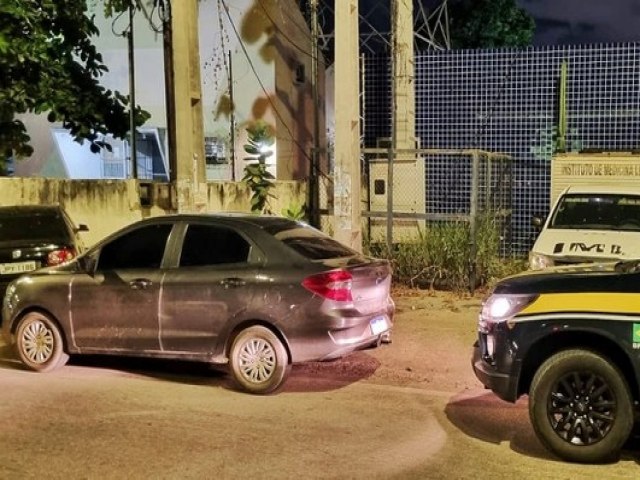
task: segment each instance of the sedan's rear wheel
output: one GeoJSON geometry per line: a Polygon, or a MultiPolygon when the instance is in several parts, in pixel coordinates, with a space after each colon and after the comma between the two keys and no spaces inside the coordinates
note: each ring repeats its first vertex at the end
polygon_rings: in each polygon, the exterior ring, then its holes
{"type": "Polygon", "coordinates": [[[64,351],[62,337],[58,326],[47,316],[38,312],[31,312],[24,316],[20,322],[16,331],[16,347],[19,358],[26,366],[35,371],[44,372],[50,371],[62,366],[67,362],[68,356],[64,351]]]}
{"type": "Polygon", "coordinates": [[[266,394],[274,391],[283,384],[289,371],[289,361],[287,352],[283,344],[277,336],[266,327],[254,326],[241,331],[234,340],[230,350],[230,361],[231,371],[235,381],[241,388],[251,393],[260,394],[266,394]]]}
{"type": "Polygon", "coordinates": [[[550,357],[537,371],[532,382],[529,401],[529,413],[536,433],[544,445],[563,459],[578,462],[597,463],[615,459],[630,433],[634,422],[632,397],[624,378],[614,364],[596,353],[585,350],[567,350],[550,357]]]}

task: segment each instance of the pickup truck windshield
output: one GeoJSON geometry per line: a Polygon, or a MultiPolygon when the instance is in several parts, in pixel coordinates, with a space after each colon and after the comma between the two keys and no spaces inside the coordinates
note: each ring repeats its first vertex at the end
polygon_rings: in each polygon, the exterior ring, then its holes
{"type": "Polygon", "coordinates": [[[595,195],[591,194],[567,194],[559,201],[548,228],[565,229],[611,230],[627,230],[636,231],[640,230],[640,196],[616,194],[595,195]]]}

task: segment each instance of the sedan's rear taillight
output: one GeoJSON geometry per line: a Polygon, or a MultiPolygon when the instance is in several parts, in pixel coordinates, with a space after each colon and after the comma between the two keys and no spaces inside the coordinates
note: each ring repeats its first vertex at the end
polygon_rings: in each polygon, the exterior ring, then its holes
{"type": "Polygon", "coordinates": [[[342,270],[334,270],[309,276],[303,280],[302,285],[310,291],[323,297],[324,298],[339,301],[352,301],[351,289],[352,287],[352,275],[348,271],[342,270]]]}
{"type": "Polygon", "coordinates": [[[76,256],[76,252],[73,248],[65,247],[63,248],[55,250],[47,254],[47,266],[53,266],[58,265],[67,261],[72,260],[76,256]]]}

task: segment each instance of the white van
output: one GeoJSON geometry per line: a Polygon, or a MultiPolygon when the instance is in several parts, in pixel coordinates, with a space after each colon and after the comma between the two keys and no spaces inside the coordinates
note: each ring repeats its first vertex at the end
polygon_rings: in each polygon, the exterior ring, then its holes
{"type": "MultiPolygon", "coordinates": [[[[545,222],[529,255],[529,268],[536,269],[579,263],[640,259],[640,190],[627,187],[603,186],[572,186],[565,189],[556,200],[545,222]]],[[[537,226],[543,223],[538,219],[537,226]]]]}

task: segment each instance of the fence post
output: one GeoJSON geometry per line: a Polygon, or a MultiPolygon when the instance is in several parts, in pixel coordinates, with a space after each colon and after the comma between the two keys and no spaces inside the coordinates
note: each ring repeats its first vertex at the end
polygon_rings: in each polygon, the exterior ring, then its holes
{"type": "Polygon", "coordinates": [[[393,252],[392,248],[393,236],[393,183],[394,185],[393,176],[393,162],[394,154],[393,141],[392,144],[389,148],[387,153],[388,155],[387,162],[388,166],[387,177],[387,207],[386,230],[386,239],[389,256],[391,256],[393,252]]]}
{"type": "Polygon", "coordinates": [[[474,292],[476,285],[476,272],[477,241],[476,237],[477,233],[478,198],[479,194],[479,158],[478,151],[474,150],[471,155],[472,159],[471,200],[470,198],[470,220],[469,269],[469,285],[470,293],[474,292]]]}
{"type": "Polygon", "coordinates": [[[485,171],[485,184],[484,188],[485,192],[484,205],[483,209],[493,212],[495,208],[495,197],[493,193],[493,154],[489,153],[490,154],[485,153],[482,155],[486,158],[485,171]]]}

